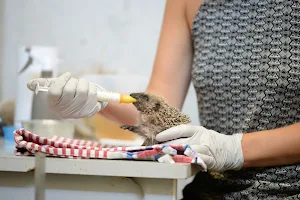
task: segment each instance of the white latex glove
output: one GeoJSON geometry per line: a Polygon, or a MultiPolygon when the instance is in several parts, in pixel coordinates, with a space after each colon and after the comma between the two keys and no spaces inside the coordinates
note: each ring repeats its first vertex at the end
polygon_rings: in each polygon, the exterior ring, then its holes
{"type": "Polygon", "coordinates": [[[156,140],[165,144],[188,144],[197,152],[199,157],[203,159],[203,160],[207,166],[207,170],[215,171],[220,172],[228,170],[239,170],[242,168],[244,160],[242,151],[241,142],[243,134],[224,135],[212,130],[208,130],[202,126],[188,125],[180,125],[166,130],[160,133],[156,136],[156,140]]]}
{"type": "Polygon", "coordinates": [[[88,81],[82,78],[78,79],[71,77],[71,73],[67,72],[60,76],[61,77],[47,79],[45,78],[39,78],[30,80],[27,84],[27,86],[30,90],[35,91],[36,83],[39,83],[40,86],[49,86],[48,95],[48,101],[49,109],[54,112],[59,116],[64,119],[76,119],[81,118],[90,117],[94,115],[98,112],[106,107],[107,102],[97,102],[97,90],[103,91],[104,89],[94,83],[88,81]]]}

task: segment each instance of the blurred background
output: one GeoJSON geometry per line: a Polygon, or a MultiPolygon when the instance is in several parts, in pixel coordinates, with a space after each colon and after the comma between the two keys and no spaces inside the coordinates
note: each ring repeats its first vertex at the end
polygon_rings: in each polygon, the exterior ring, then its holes
{"type": "MultiPolygon", "coordinates": [[[[151,74],[163,16],[165,1],[161,0],[142,1],[138,0],[116,0],[112,1],[102,0],[85,0],[0,0],[0,65],[1,81],[0,96],[2,104],[0,111],[2,119],[13,112],[7,108],[16,110],[19,104],[20,109],[29,105],[25,100],[14,102],[18,97],[18,73],[21,60],[19,49],[24,46],[36,46],[53,47],[57,49],[60,61],[56,71],[60,73],[70,71],[76,76],[83,76],[91,80],[98,80],[104,88],[115,90],[119,92],[135,90],[143,90],[151,74]],[[122,81],[127,76],[132,78],[137,85],[124,85],[122,81]],[[117,83],[111,80],[120,80],[117,83]]],[[[119,129],[98,116],[88,119],[83,119],[81,130],[90,134],[89,130],[97,131],[97,139],[101,138],[132,140],[133,136],[127,133],[118,134],[119,129]]],[[[182,112],[191,116],[193,124],[198,124],[198,113],[193,86],[191,87],[182,112]]],[[[89,139],[89,137],[81,137],[89,139]]]]}

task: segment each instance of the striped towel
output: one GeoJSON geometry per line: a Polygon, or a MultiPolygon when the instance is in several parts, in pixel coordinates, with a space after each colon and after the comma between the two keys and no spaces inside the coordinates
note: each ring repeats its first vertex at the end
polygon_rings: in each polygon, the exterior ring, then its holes
{"type": "Polygon", "coordinates": [[[202,170],[206,171],[207,167],[203,160],[197,156],[197,153],[193,151],[189,145],[169,145],[161,144],[149,146],[127,147],[106,147],[97,142],[91,141],[71,139],[58,136],[55,136],[51,138],[42,137],[35,134],[22,128],[14,131],[15,149],[14,153],[18,156],[28,156],[33,155],[37,151],[46,153],[47,156],[80,159],[120,159],[143,160],[149,160],[167,163],[191,163],[199,165],[202,170]]]}

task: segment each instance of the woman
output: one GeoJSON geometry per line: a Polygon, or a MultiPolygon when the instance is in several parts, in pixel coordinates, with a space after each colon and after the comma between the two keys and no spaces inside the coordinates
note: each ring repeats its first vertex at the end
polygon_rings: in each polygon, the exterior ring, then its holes
{"type": "MultiPolygon", "coordinates": [[[[181,109],[191,80],[197,93],[201,126],[188,125],[171,128],[159,134],[156,139],[163,142],[174,140],[170,143],[188,143],[194,146],[208,166],[208,171],[220,172],[217,177],[214,173],[199,172],[193,182],[183,190],[184,199],[300,199],[300,129],[300,89],[299,77],[300,49],[300,3],[295,0],[230,0],[187,0],[183,1],[167,0],[164,18],[152,76],[146,91],[164,96],[171,105],[181,109]],[[183,136],[189,138],[179,139],[183,136]]],[[[30,81],[27,86],[33,90],[37,81],[50,85],[49,96],[51,103],[51,109],[64,118],[75,118],[88,117],[98,113],[119,124],[135,124],[138,111],[131,105],[120,105],[96,101],[96,91],[102,88],[82,79],[77,80],[67,73],[62,76],[51,80],[40,79],[30,81]]]]}

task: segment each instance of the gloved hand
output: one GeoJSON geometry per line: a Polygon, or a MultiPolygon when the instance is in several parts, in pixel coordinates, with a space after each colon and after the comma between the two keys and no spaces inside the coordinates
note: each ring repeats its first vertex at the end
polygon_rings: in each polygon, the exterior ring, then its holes
{"type": "Polygon", "coordinates": [[[39,78],[28,81],[27,86],[30,90],[35,91],[36,86],[37,82],[40,86],[49,86],[48,95],[48,101],[49,109],[54,112],[59,116],[64,119],[76,119],[81,118],[90,117],[94,115],[98,112],[106,107],[107,102],[97,102],[97,90],[103,91],[104,89],[96,84],[81,78],[80,79],[72,78],[71,73],[67,72],[57,78],[52,78],[48,79],[44,78],[39,78]]]}
{"type": "Polygon", "coordinates": [[[197,152],[199,157],[203,159],[203,160],[207,166],[207,170],[219,172],[230,170],[240,170],[243,165],[244,159],[242,151],[241,142],[243,134],[224,135],[212,130],[208,130],[202,126],[188,125],[184,124],[166,130],[160,133],[156,136],[156,140],[165,144],[188,144],[197,152]]]}

